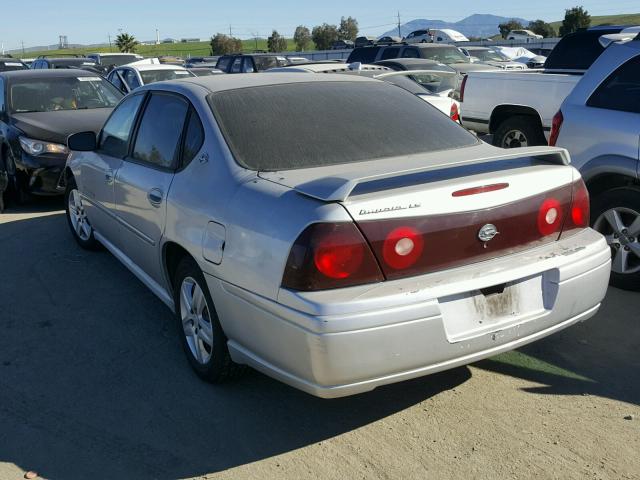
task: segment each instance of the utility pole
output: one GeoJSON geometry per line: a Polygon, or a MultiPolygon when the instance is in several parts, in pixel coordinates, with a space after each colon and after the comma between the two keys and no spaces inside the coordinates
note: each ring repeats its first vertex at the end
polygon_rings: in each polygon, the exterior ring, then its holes
{"type": "Polygon", "coordinates": [[[398,28],[398,35],[401,39],[402,38],[401,29],[401,20],[400,13],[398,10],[397,16],[398,24],[397,22],[398,28]]]}
{"type": "Polygon", "coordinates": [[[23,58],[25,56],[25,52],[24,41],[21,41],[22,49],[22,54],[23,58]]]}
{"type": "Polygon", "coordinates": [[[234,36],[232,34],[232,27],[230,23],[229,28],[229,35],[230,37],[234,36]]]}
{"type": "Polygon", "coordinates": [[[111,36],[112,35],[108,34],[109,48],[110,53],[112,51],[112,47],[111,36]]]}

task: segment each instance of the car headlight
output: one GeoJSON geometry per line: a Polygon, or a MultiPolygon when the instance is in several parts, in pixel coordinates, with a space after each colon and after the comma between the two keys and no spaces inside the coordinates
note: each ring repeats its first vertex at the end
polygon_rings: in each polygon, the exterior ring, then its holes
{"type": "Polygon", "coordinates": [[[69,152],[68,148],[64,145],[36,140],[25,137],[19,137],[20,144],[23,150],[27,153],[34,156],[40,155],[45,153],[62,154],[68,154],[69,152]]]}

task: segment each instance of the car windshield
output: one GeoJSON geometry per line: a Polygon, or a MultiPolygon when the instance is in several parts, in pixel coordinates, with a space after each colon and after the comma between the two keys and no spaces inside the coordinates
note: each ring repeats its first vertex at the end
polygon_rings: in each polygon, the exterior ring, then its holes
{"type": "Polygon", "coordinates": [[[95,66],[96,64],[92,59],[84,58],[66,58],[64,59],[55,59],[51,60],[52,65],[56,68],[73,68],[80,67],[95,66]]]}
{"type": "Polygon", "coordinates": [[[431,47],[427,48],[424,48],[422,54],[422,58],[433,60],[446,64],[464,63],[468,63],[469,59],[455,47],[431,47]]]}
{"type": "Polygon", "coordinates": [[[243,167],[258,171],[276,171],[352,163],[370,160],[439,151],[477,144],[477,138],[416,96],[385,82],[353,81],[309,82],[244,88],[213,93],[207,99],[236,161],[243,167]]]}
{"type": "Polygon", "coordinates": [[[102,65],[113,66],[111,65],[119,66],[138,61],[142,58],[137,55],[100,55],[100,62],[102,65]]]}
{"type": "Polygon", "coordinates": [[[490,50],[469,50],[469,54],[473,57],[477,58],[481,61],[491,61],[504,62],[509,61],[509,58],[500,53],[496,51],[490,50]]]}
{"type": "Polygon", "coordinates": [[[94,109],[101,108],[113,108],[122,99],[122,94],[112,85],[101,77],[83,76],[76,77],[52,78],[44,79],[40,78],[20,79],[14,79],[10,84],[9,101],[10,109],[13,113],[42,112],[65,110],[94,109]]]}
{"type": "Polygon", "coordinates": [[[0,61],[0,71],[4,71],[23,70],[29,68],[19,60],[4,59],[0,61]]]}
{"type": "Polygon", "coordinates": [[[171,80],[193,76],[191,73],[186,70],[148,70],[144,71],[139,72],[145,85],[148,84],[163,81],[171,80]]]}

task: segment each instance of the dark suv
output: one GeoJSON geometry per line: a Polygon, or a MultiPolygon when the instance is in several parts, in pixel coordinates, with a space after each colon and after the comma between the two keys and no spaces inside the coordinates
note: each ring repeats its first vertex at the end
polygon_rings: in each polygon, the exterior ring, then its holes
{"type": "Polygon", "coordinates": [[[72,68],[95,69],[97,66],[96,62],[90,58],[74,55],[58,57],[39,56],[31,65],[30,69],[67,69],[72,68]]]}
{"type": "Polygon", "coordinates": [[[231,54],[220,57],[217,62],[216,68],[226,73],[254,73],[267,70],[271,68],[288,66],[290,64],[286,57],[280,55],[268,54],[231,54]]]}

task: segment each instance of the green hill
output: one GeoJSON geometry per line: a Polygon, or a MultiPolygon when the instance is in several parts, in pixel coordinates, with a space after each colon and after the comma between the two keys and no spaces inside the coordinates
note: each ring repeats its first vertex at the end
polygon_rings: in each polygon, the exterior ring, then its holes
{"type": "MultiPolygon", "coordinates": [[[[591,16],[591,25],[595,26],[607,24],[614,25],[640,25],[640,13],[635,14],[623,14],[604,16],[591,16]]],[[[561,25],[562,25],[562,21],[558,21],[550,24],[558,31],[561,25]]]]}
{"type": "MultiPolygon", "coordinates": [[[[203,42],[183,43],[152,45],[139,45],[135,52],[145,56],[160,56],[164,55],[179,56],[185,58],[191,56],[206,56],[210,55],[210,49],[209,42],[203,42]]],[[[117,48],[114,46],[110,49],[108,45],[101,47],[93,47],[73,48],[62,50],[53,50],[37,52],[26,52],[24,58],[34,58],[40,55],[73,54],[83,54],[103,52],[118,52],[117,48]]],[[[257,40],[243,40],[243,52],[252,52],[258,50],[263,51],[267,50],[267,39],[259,39],[257,40]]],[[[287,40],[289,50],[295,51],[295,45],[292,39],[287,40]]],[[[314,49],[313,45],[310,50],[314,49]]]]}

